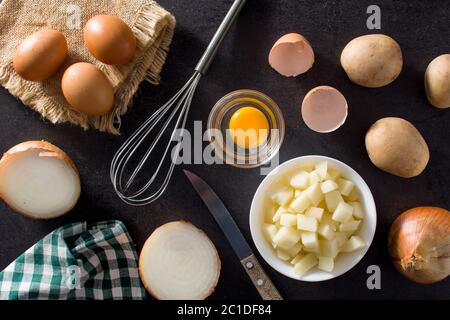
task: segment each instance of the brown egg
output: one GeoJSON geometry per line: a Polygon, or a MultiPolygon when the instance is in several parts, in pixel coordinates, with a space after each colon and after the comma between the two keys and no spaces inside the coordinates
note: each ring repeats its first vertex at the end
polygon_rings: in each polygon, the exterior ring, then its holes
{"type": "Polygon", "coordinates": [[[61,86],[64,96],[73,109],[86,115],[93,116],[103,115],[107,113],[112,109],[114,97],[113,87],[103,72],[94,65],[86,62],[80,62],[72,65],[66,70],[62,78],[61,86]]]}
{"type": "Polygon", "coordinates": [[[52,29],[47,29],[36,32],[28,37],[17,47],[12,60],[14,70],[23,78],[30,81],[42,81],[48,79],[54,74],[64,61],[68,52],[67,42],[64,35],[60,32],[52,29]]]}
{"type": "Polygon", "coordinates": [[[109,65],[124,64],[130,61],[134,56],[136,48],[136,39],[131,29],[124,21],[117,17],[108,15],[97,15],[90,19],[85,25],[83,35],[87,47],[93,56],[104,63],[109,65]]]}

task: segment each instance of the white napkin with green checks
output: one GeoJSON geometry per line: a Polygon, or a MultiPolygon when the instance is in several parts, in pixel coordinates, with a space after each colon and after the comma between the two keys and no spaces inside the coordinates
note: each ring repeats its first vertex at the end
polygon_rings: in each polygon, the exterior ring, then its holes
{"type": "Polygon", "coordinates": [[[36,299],[144,299],[146,294],[139,278],[137,256],[134,245],[123,222],[112,220],[90,224],[83,222],[70,224],[59,228],[49,234],[26,251],[0,273],[0,300],[36,299]]]}

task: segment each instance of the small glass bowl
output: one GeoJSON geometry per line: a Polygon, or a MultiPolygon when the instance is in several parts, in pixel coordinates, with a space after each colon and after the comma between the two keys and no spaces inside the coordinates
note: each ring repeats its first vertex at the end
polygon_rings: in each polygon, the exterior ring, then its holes
{"type": "Polygon", "coordinates": [[[211,111],[209,116],[207,125],[208,131],[208,138],[214,149],[216,155],[220,157],[226,164],[241,168],[252,168],[260,166],[270,161],[276,155],[280,148],[284,138],[285,130],[285,125],[283,115],[277,104],[269,96],[257,91],[244,89],[231,92],[220,99],[215,105],[211,111]],[[256,148],[247,149],[241,147],[235,143],[229,132],[229,123],[234,112],[243,107],[254,107],[261,111],[267,118],[269,125],[269,132],[266,141],[256,148]],[[221,139],[215,136],[220,134],[221,139]]]}

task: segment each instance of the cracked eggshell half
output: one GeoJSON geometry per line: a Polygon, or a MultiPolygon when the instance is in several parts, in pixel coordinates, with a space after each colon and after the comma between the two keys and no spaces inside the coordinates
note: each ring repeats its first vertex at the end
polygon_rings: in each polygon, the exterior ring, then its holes
{"type": "Polygon", "coordinates": [[[319,86],[309,91],[302,101],[301,111],[302,117],[306,125],[312,130],[321,133],[328,133],[336,130],[344,124],[348,114],[348,104],[343,94],[336,89],[330,86],[319,86]]]}
{"type": "Polygon", "coordinates": [[[64,151],[45,141],[28,141],[19,144],[7,151],[0,160],[0,198],[14,210],[27,217],[37,219],[49,219],[58,217],[70,211],[78,201],[81,190],[79,175],[78,171],[74,164],[64,151]]]}
{"type": "Polygon", "coordinates": [[[268,60],[272,68],[282,75],[288,77],[294,77],[306,72],[311,68],[314,63],[314,52],[308,40],[303,36],[297,33],[290,33],[283,36],[275,43],[270,51],[268,60]]]}

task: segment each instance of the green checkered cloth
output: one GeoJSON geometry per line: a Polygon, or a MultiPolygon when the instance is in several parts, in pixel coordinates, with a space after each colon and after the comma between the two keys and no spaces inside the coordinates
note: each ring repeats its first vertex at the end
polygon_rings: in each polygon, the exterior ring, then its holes
{"type": "Polygon", "coordinates": [[[73,223],[59,228],[49,234],[26,251],[0,273],[0,300],[36,299],[144,299],[146,294],[139,278],[137,256],[134,245],[123,222],[112,220],[88,225],[86,222],[73,223]]]}

